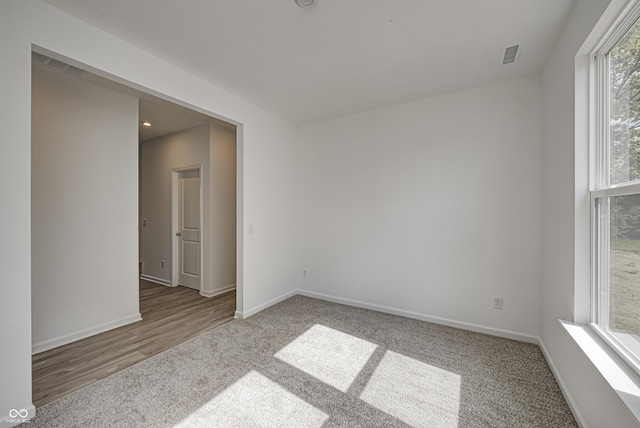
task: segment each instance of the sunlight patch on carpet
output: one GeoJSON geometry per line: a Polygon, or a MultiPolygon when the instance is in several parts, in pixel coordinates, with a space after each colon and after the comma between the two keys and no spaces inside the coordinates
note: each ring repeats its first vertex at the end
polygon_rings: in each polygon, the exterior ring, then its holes
{"type": "Polygon", "coordinates": [[[251,371],[175,426],[175,428],[210,427],[303,427],[322,427],[327,420],[329,416],[269,379],[255,371],[251,371]]]}
{"type": "Polygon", "coordinates": [[[338,389],[343,392],[347,391],[378,346],[367,341],[319,324],[316,324],[292,342],[276,353],[275,357],[338,389]]]}
{"type": "Polygon", "coordinates": [[[367,384],[360,397],[364,401],[384,412],[399,419],[415,428],[422,427],[448,427],[457,428],[460,402],[461,376],[391,351],[387,351],[367,384]]]}

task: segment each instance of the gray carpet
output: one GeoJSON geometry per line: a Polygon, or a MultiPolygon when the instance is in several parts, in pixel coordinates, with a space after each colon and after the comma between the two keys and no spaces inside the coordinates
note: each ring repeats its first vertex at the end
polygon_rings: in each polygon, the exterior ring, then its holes
{"type": "Polygon", "coordinates": [[[27,426],[33,427],[347,427],[576,427],[576,423],[538,347],[533,345],[308,298],[296,296],[242,321],[233,321],[52,403],[37,409],[37,415],[27,426]]]}

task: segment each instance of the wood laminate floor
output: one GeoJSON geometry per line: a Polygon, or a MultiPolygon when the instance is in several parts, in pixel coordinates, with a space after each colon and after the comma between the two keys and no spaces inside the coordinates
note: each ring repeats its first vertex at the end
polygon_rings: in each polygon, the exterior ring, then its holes
{"type": "Polygon", "coordinates": [[[140,309],[143,320],[138,322],[37,354],[32,357],[33,391],[33,403],[37,408],[137,363],[233,319],[235,311],[235,290],[212,298],[206,298],[199,295],[198,291],[182,287],[172,288],[140,280],[140,309]]]}

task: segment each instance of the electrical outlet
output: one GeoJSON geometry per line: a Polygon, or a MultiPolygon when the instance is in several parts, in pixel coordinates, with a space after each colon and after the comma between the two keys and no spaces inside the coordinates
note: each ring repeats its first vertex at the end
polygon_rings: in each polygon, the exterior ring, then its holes
{"type": "Polygon", "coordinates": [[[147,219],[143,219],[142,222],[142,227],[145,228],[147,227],[147,219]]]}
{"type": "Polygon", "coordinates": [[[493,308],[496,309],[502,310],[503,308],[503,298],[501,297],[494,297],[493,300],[493,308]]]}
{"type": "Polygon", "coordinates": [[[165,260],[161,260],[161,268],[165,268],[165,260]]]}

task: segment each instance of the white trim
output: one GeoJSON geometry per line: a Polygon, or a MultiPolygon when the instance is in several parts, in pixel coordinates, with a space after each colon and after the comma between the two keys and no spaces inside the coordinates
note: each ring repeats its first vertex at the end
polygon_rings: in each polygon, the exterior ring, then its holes
{"type": "Polygon", "coordinates": [[[243,312],[236,311],[236,318],[241,319],[245,319],[257,313],[289,298],[299,294],[299,290],[292,290],[266,302],[251,309],[243,312]]]}
{"type": "MultiPolygon", "coordinates": [[[[611,183],[610,148],[610,107],[611,102],[609,56],[626,34],[637,22],[640,15],[640,0],[621,0],[612,2],[598,24],[591,33],[588,44],[594,47],[589,51],[589,57],[595,59],[588,69],[590,105],[589,117],[589,141],[592,158],[589,165],[590,183],[590,269],[590,313],[589,326],[584,322],[577,324],[561,321],[562,325],[627,405],[640,421],[640,394],[628,403],[615,386],[630,380],[635,382],[639,381],[640,367],[639,360],[634,349],[628,347],[620,337],[609,332],[610,274],[610,242],[611,198],[640,194],[640,180],[611,183]],[[634,376],[623,379],[617,363],[626,363],[626,368],[622,371],[634,371],[634,376]],[[616,358],[610,359],[606,355],[616,353],[616,358]],[[607,15],[607,22],[602,21],[607,15]]],[[[574,320],[581,321],[579,317],[574,316],[574,320]]]]}
{"type": "Polygon", "coordinates": [[[596,199],[598,198],[633,195],[640,193],[640,183],[636,181],[628,184],[615,185],[597,190],[591,191],[591,196],[596,199]]]}
{"type": "Polygon", "coordinates": [[[217,296],[236,289],[236,284],[232,284],[212,291],[208,291],[204,290],[200,291],[200,295],[208,298],[217,296]]]}
{"type": "Polygon", "coordinates": [[[236,311],[235,317],[239,319],[245,319],[269,307],[296,295],[299,295],[349,306],[372,310],[376,311],[437,324],[490,335],[539,345],[541,340],[538,336],[485,326],[477,324],[458,321],[384,306],[380,305],[363,302],[300,289],[293,290],[244,312],[236,311]]]}
{"type": "Polygon", "coordinates": [[[244,183],[244,125],[240,123],[236,123],[236,257],[236,309],[244,310],[244,243],[245,236],[244,231],[245,224],[244,183]]]}
{"type": "Polygon", "coordinates": [[[144,274],[140,274],[140,279],[142,279],[151,282],[171,287],[173,286],[171,282],[165,279],[152,276],[144,274]]]}
{"type": "MultiPolygon", "coordinates": [[[[15,418],[11,418],[10,414],[2,415],[0,417],[0,427],[4,428],[13,427],[26,422],[36,416],[36,410],[35,406],[30,402],[28,406],[16,408],[15,410],[22,411],[26,410],[28,413],[25,419],[20,418],[19,420],[14,421],[15,418]]],[[[14,410],[13,408],[8,411],[14,410]]]]}
{"type": "Polygon", "coordinates": [[[615,18],[614,24],[609,26],[608,30],[602,35],[599,42],[594,50],[595,51],[607,54],[615,47],[634,24],[640,14],[640,2],[637,0],[628,0],[626,5],[619,12],[615,18]]]}
{"type": "Polygon", "coordinates": [[[618,396],[637,420],[640,421],[640,386],[638,386],[638,377],[632,369],[625,363],[620,358],[592,329],[585,325],[577,324],[566,321],[559,320],[562,326],[618,396]]]}
{"type": "Polygon", "coordinates": [[[636,379],[640,379],[640,362],[637,351],[639,345],[638,340],[634,335],[622,333],[614,333],[608,330],[608,319],[606,325],[599,325],[595,323],[590,323],[589,326],[599,337],[604,342],[619,356],[622,361],[628,365],[630,369],[634,371],[636,375],[636,379]]]}
{"type": "Polygon", "coordinates": [[[297,290],[297,294],[318,299],[360,308],[368,309],[400,316],[407,318],[415,319],[466,330],[519,341],[536,344],[537,345],[540,341],[539,337],[533,335],[485,326],[477,324],[464,322],[403,310],[370,303],[337,297],[305,290],[297,290]]]}
{"type": "Polygon", "coordinates": [[[95,335],[120,327],[142,320],[140,313],[132,315],[116,320],[70,334],[35,344],[32,347],[32,353],[33,355],[64,345],[95,335]]]}
{"type": "Polygon", "coordinates": [[[555,364],[543,341],[540,339],[539,345],[544,356],[558,385],[576,421],[581,428],[588,427],[570,391],[555,364]]]}

